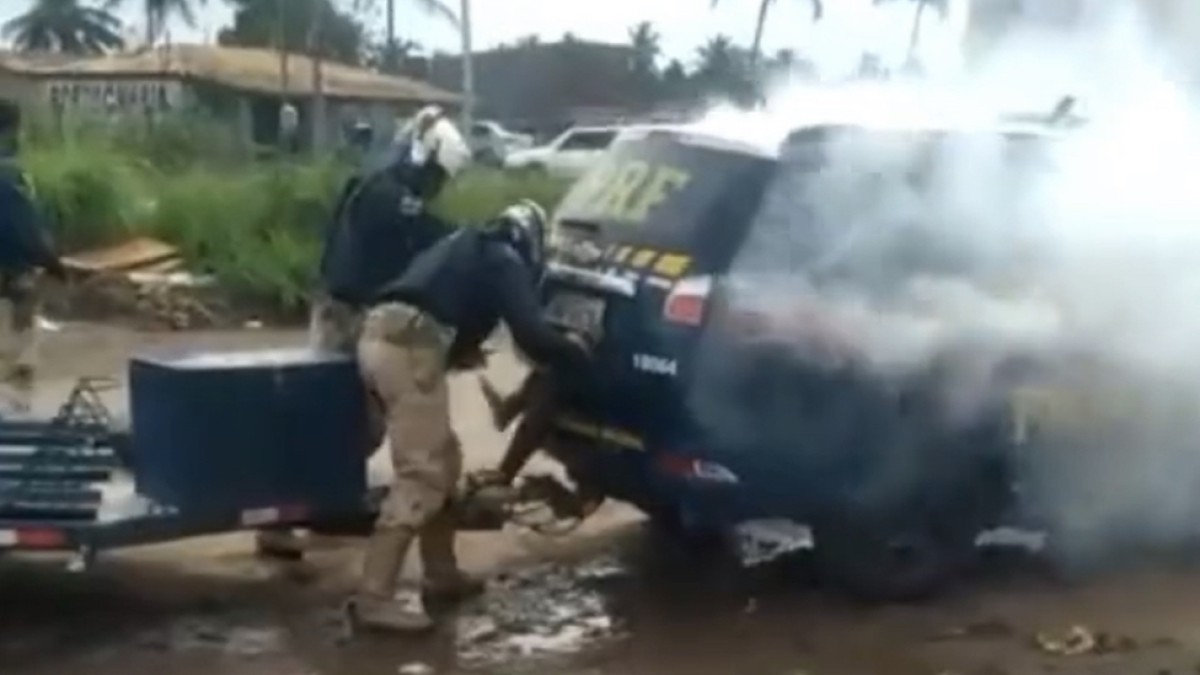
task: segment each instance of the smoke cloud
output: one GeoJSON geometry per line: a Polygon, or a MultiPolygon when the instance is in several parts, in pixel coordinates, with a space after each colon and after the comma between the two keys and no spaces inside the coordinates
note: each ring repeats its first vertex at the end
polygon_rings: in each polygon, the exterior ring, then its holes
{"type": "MultiPolygon", "coordinates": [[[[1035,381],[1087,396],[1055,400],[1054,419],[1084,421],[1077,429],[1042,428],[1044,439],[1020,459],[1026,506],[1046,521],[1073,560],[1092,559],[1129,543],[1176,543],[1200,535],[1200,110],[1186,86],[1186,68],[1161,46],[1200,35],[1163,34],[1129,3],[1090,2],[1071,31],[1030,28],[1012,33],[975,72],[949,69],[921,82],[791,84],[781,87],[758,112],[714,110],[699,127],[775,149],[793,129],[812,124],[862,125],[873,129],[784,148],[781,170],[731,271],[731,313],[756,317],[755,339],[770,346],[773,373],[782,358],[834,383],[848,371],[887,390],[917,383],[936,387],[941,429],[967,429],[1012,399],[1016,383],[1035,381]],[[1006,111],[1049,112],[1061,95],[1077,96],[1088,122],[1053,140],[1004,139],[986,128],[1006,111]],[[914,127],[963,129],[932,143],[914,127]],[[1026,364],[1015,377],[1011,365],[1026,364]]],[[[694,413],[720,443],[738,447],[792,447],[796,452],[847,453],[864,426],[882,425],[863,402],[813,403],[823,394],[756,383],[754,393],[738,386],[753,365],[728,356],[723,338],[710,338],[692,397],[694,413]]],[[[911,475],[924,469],[891,462],[885,469],[911,475]]],[[[1044,397],[1031,399],[1034,410],[1048,409],[1044,397]]],[[[965,31],[962,18],[947,24],[965,31]]]]}

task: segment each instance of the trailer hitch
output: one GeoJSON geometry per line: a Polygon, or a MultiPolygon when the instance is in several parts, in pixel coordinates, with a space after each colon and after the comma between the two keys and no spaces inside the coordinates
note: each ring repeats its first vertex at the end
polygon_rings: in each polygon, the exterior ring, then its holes
{"type": "Polygon", "coordinates": [[[511,523],[545,535],[558,536],[572,532],[592,511],[579,494],[548,473],[523,476],[511,485],[501,480],[492,472],[481,472],[467,475],[463,488],[456,498],[454,508],[459,531],[496,531],[511,523]]]}

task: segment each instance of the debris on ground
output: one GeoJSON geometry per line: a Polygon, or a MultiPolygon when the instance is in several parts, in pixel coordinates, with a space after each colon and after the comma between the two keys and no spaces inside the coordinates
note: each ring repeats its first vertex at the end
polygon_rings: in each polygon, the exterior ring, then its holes
{"type": "Polygon", "coordinates": [[[983,619],[946,629],[931,636],[931,640],[936,641],[968,639],[994,639],[1009,638],[1016,634],[1015,629],[1008,623],[999,619],[983,619]]]}
{"type": "Polygon", "coordinates": [[[1087,654],[1107,654],[1129,652],[1139,648],[1139,642],[1133,638],[1106,632],[1094,631],[1080,625],[1074,625],[1063,635],[1055,636],[1039,632],[1035,637],[1035,644],[1042,652],[1060,656],[1077,656],[1087,654]]]}
{"type": "Polygon", "coordinates": [[[502,662],[514,658],[564,655],[576,652],[615,636],[617,629],[601,592],[593,586],[598,579],[608,578],[614,571],[609,561],[597,561],[595,568],[586,564],[580,567],[549,565],[528,569],[498,581],[481,600],[475,610],[459,617],[457,635],[459,657],[465,662],[478,665],[502,662]]]}
{"type": "Polygon", "coordinates": [[[63,261],[73,278],[68,287],[75,304],[106,316],[126,315],[152,322],[157,327],[165,327],[177,330],[218,325],[218,313],[214,305],[214,279],[186,271],[181,253],[176,247],[152,238],[136,237],[115,245],[77,253],[64,257],[63,261]]]}
{"type": "Polygon", "coordinates": [[[1057,636],[1039,632],[1033,637],[1038,648],[1045,653],[1062,656],[1075,656],[1093,653],[1096,649],[1098,644],[1095,636],[1089,629],[1080,625],[1074,625],[1063,634],[1057,636]]]}
{"type": "Polygon", "coordinates": [[[51,320],[39,315],[36,319],[38,329],[45,332],[58,332],[62,330],[62,324],[51,320]]]}

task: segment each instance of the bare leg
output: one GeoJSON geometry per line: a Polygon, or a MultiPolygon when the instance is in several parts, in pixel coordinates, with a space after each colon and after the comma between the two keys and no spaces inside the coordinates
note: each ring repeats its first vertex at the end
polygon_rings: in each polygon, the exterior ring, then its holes
{"type": "Polygon", "coordinates": [[[495,428],[500,431],[506,429],[512,422],[526,407],[531,396],[530,392],[531,384],[536,378],[536,373],[530,373],[517,390],[507,396],[503,395],[485,376],[479,376],[480,388],[490,410],[495,428]]]}
{"type": "Polygon", "coordinates": [[[557,408],[552,379],[548,373],[535,370],[527,379],[521,389],[522,398],[525,399],[524,414],[503,457],[498,469],[507,482],[514,480],[532,456],[542,445],[550,431],[557,408]]]}

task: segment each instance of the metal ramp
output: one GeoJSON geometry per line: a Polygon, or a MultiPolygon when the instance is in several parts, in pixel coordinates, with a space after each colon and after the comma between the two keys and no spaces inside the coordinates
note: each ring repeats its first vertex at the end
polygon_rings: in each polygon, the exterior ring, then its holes
{"type": "Polygon", "coordinates": [[[114,422],[100,396],[101,392],[118,385],[110,380],[84,379],[79,381],[56,415],[48,420],[0,419],[0,521],[53,525],[96,521],[103,497],[99,484],[112,480],[123,463],[118,451],[119,433],[114,431],[114,422]]]}

